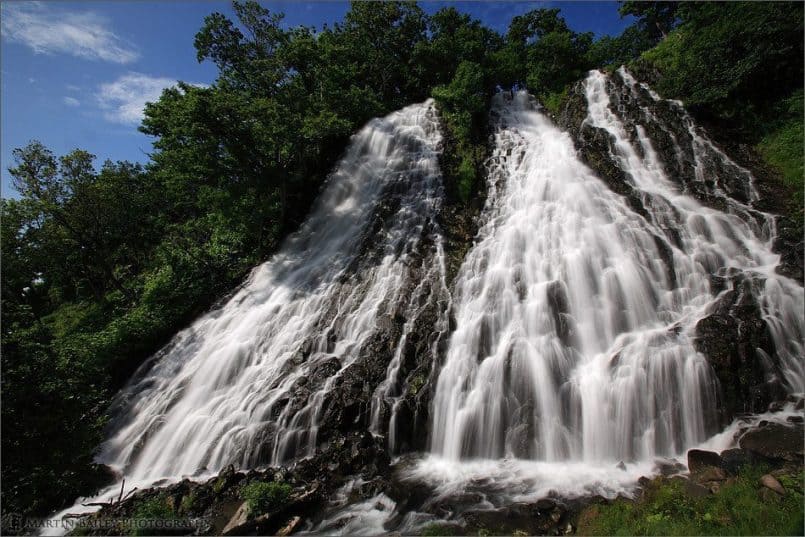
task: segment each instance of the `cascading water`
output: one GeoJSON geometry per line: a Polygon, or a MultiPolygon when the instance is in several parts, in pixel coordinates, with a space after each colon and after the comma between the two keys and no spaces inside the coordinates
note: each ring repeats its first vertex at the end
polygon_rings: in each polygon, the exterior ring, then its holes
{"type": "Polygon", "coordinates": [[[411,394],[430,393],[430,457],[399,459],[394,474],[352,474],[318,515],[305,522],[305,533],[380,533],[387,530],[416,531],[435,518],[461,518],[464,512],[557,496],[629,493],[638,476],[654,472],[655,457],[682,455],[689,447],[727,448],[738,425],[723,432],[719,380],[698,344],[700,323],[728,303],[728,293],[748,294],[774,343],[751,351],[765,360],[769,382],[783,385],[789,393],[805,393],[803,287],[776,272],[781,257],[773,252],[776,220],[756,207],[759,197],[751,173],[734,163],[703,134],[679,103],[662,99],[621,69],[615,76],[592,71],[581,87],[587,112],[581,130],[603,139],[611,176],[587,166],[571,135],[556,127],[525,92],[493,100],[494,150],[488,164],[488,195],[478,234],[449,291],[441,229],[443,193],[438,166],[439,129],[433,102],[413,106],[371,123],[356,135],[304,226],[221,307],[198,320],[140,370],[116,399],[111,434],[99,458],[124,473],[130,486],[214,473],[230,464],[243,468],[280,464],[313,454],[333,430],[371,430],[394,454],[411,449],[400,433],[412,436],[411,394]],[[433,487],[428,498],[397,503],[402,488],[386,481],[414,479],[433,487]]]}
{"type": "MultiPolygon", "coordinates": [[[[749,174],[730,161],[698,132],[680,105],[674,104],[690,132],[696,180],[706,183],[709,195],[722,199],[723,211],[704,206],[666,175],[665,167],[639,124],[629,134],[610,102],[606,75],[593,71],[584,83],[588,112],[586,122],[611,136],[613,157],[640,199],[640,209],[613,191],[579,160],[571,137],[557,128],[520,92],[509,102],[500,94],[493,105],[498,121],[490,167],[490,194],[483,226],[456,279],[454,302],[457,330],[452,334],[433,402],[431,451],[446,460],[518,458],[545,461],[641,461],[660,455],[678,455],[718,431],[718,384],[704,356],[695,350],[696,325],[714,306],[718,294],[711,286],[711,276],[719,272],[740,271],[764,276],[766,284],[761,299],[790,391],[802,391],[802,286],[773,273],[780,256],[772,253],[773,219],[748,205],[757,197],[749,174]],[[742,201],[732,199],[706,171],[713,158],[747,176],[742,201]]],[[[636,82],[624,71],[619,72],[629,92],[636,91],[636,82]]]]}
{"type": "MultiPolygon", "coordinates": [[[[443,198],[436,151],[440,138],[433,102],[427,102],[373,121],[356,135],[304,226],[288,240],[274,259],[255,269],[243,287],[221,308],[207,314],[182,333],[119,395],[112,435],[104,445],[100,459],[119,469],[134,483],[214,472],[229,464],[249,468],[312,454],[335,384],[341,383],[346,372],[360,361],[382,318],[395,316],[414,321],[422,307],[444,284],[441,238],[434,219],[443,198]]],[[[395,394],[398,371],[392,367],[379,392],[376,407],[395,394]]]]}
{"type": "MultiPolygon", "coordinates": [[[[693,180],[705,197],[716,198],[714,205],[723,207],[730,216],[728,222],[720,226],[730,235],[736,227],[744,231],[740,236],[752,248],[748,254],[751,259],[742,265],[734,260],[719,258],[716,273],[727,274],[736,269],[762,281],[758,288],[751,288],[763,310],[763,317],[769,329],[780,364],[781,379],[790,394],[805,393],[805,346],[805,319],[802,314],[805,303],[805,294],[800,284],[775,272],[780,257],[773,253],[776,223],[774,216],[753,208],[759,197],[752,174],[734,162],[714,145],[697,127],[680,102],[662,99],[646,85],[638,83],[623,67],[617,73],[627,91],[624,97],[631,103],[638,103],[642,114],[641,121],[653,123],[665,131],[676,144],[678,158],[682,150],[679,142],[645,102],[655,105],[665,105],[686,130],[681,134],[689,136],[688,146],[693,158],[693,180]],[[740,179],[731,185],[724,185],[719,182],[720,171],[725,169],[740,179]]],[[[642,128],[638,126],[646,165],[655,175],[664,168],[642,128]]],[[[623,132],[623,127],[612,114],[608,114],[603,100],[596,109],[610,133],[623,132]]],[[[588,89],[594,85],[599,96],[606,81],[600,72],[593,72],[587,82],[588,89]]],[[[634,159],[627,146],[619,144],[618,158],[634,159]]],[[[694,219],[698,210],[695,206],[687,210],[688,219],[694,219]]],[[[669,185],[667,178],[661,174],[656,180],[669,185]]],[[[651,190],[645,182],[640,186],[647,194],[651,190]]],[[[679,197],[671,194],[668,198],[673,204],[679,197]]],[[[633,180],[640,181],[642,176],[638,173],[633,180]]],[[[706,226],[702,233],[711,233],[706,226]]],[[[646,202],[651,205],[656,196],[646,202]]],[[[704,264],[712,270],[712,265],[704,264]]]]}

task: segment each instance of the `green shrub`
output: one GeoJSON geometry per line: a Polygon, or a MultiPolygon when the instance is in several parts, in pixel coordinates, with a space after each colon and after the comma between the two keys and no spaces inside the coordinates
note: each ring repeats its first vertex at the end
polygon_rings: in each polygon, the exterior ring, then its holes
{"type": "Polygon", "coordinates": [[[422,530],[421,535],[426,536],[434,537],[441,536],[449,536],[456,535],[452,527],[437,523],[432,523],[425,526],[422,530]]]}
{"type": "Polygon", "coordinates": [[[474,162],[471,155],[463,154],[457,173],[458,185],[458,191],[460,199],[465,202],[469,200],[474,189],[476,178],[476,171],[474,162]]]}
{"type": "Polygon", "coordinates": [[[137,524],[137,521],[148,520],[166,520],[175,519],[176,517],[172,510],[167,503],[166,498],[162,495],[148,499],[138,505],[132,517],[135,523],[134,527],[131,530],[131,535],[155,535],[164,532],[164,529],[152,528],[142,524],[137,524]]]}
{"type": "Polygon", "coordinates": [[[247,503],[249,510],[250,516],[252,516],[270,511],[279,507],[287,501],[290,495],[291,489],[290,485],[284,483],[274,482],[252,482],[242,488],[241,492],[241,496],[247,503]]]}
{"type": "Polygon", "coordinates": [[[568,89],[566,86],[563,90],[547,94],[543,100],[544,107],[553,114],[558,114],[562,105],[568,96],[568,89]]]}
{"type": "Polygon", "coordinates": [[[486,106],[489,98],[489,93],[484,77],[484,67],[474,63],[465,61],[458,66],[454,78],[448,85],[438,86],[431,92],[438,105],[446,133],[446,140],[443,157],[440,163],[447,188],[462,202],[467,203],[472,198],[480,182],[479,173],[480,163],[484,161],[485,149],[484,144],[488,111],[486,106]]]}
{"type": "Polygon", "coordinates": [[[192,492],[182,497],[180,504],[180,508],[183,513],[187,513],[193,510],[196,503],[197,497],[195,492],[192,492]]]}

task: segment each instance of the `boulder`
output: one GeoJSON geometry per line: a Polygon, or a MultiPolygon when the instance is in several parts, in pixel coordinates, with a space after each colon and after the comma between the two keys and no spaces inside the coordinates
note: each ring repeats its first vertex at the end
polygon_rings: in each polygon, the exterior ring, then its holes
{"type": "Polygon", "coordinates": [[[765,487],[761,487],[758,494],[763,503],[779,503],[782,497],[777,493],[765,487]]]}
{"type": "Polygon", "coordinates": [[[301,521],[301,516],[294,516],[288,523],[277,532],[276,536],[284,537],[290,535],[297,527],[301,521]]]}
{"type": "Polygon", "coordinates": [[[739,443],[741,448],[773,461],[803,462],[803,424],[797,424],[789,425],[770,421],[765,427],[752,429],[747,432],[740,438],[739,443]]]}
{"type": "Polygon", "coordinates": [[[685,470],[685,466],[677,461],[672,459],[659,459],[655,461],[655,471],[661,475],[667,477],[684,472],[685,470]]]}
{"type": "Polygon", "coordinates": [[[482,531],[490,532],[494,535],[509,535],[519,531],[531,535],[555,535],[563,533],[567,528],[566,514],[568,509],[563,504],[547,499],[532,504],[524,503],[517,503],[504,508],[467,511],[462,515],[467,524],[467,535],[482,531]]]}
{"type": "Polygon", "coordinates": [[[698,472],[708,467],[722,468],[722,460],[719,454],[714,452],[695,449],[689,450],[687,455],[688,467],[691,473],[698,472]]]}
{"type": "Polygon", "coordinates": [[[768,489],[769,489],[780,495],[785,495],[785,490],[781,483],[773,476],[769,474],[764,474],[760,479],[760,484],[768,489]]]}
{"type": "Polygon", "coordinates": [[[691,481],[686,481],[684,487],[684,492],[689,496],[695,498],[705,497],[711,494],[709,489],[699,484],[695,483],[691,481]]]}
{"type": "Polygon", "coordinates": [[[248,505],[244,500],[240,505],[232,517],[222,530],[222,535],[235,535],[239,533],[230,533],[243,526],[247,521],[249,512],[248,505]]]}
{"type": "Polygon", "coordinates": [[[730,475],[734,476],[738,475],[743,467],[748,465],[767,462],[764,458],[749,451],[739,448],[733,448],[723,451],[721,454],[722,463],[721,468],[730,475]]]}
{"type": "Polygon", "coordinates": [[[714,482],[721,482],[727,480],[727,473],[722,469],[717,467],[709,466],[691,475],[696,482],[702,484],[714,482]]]}

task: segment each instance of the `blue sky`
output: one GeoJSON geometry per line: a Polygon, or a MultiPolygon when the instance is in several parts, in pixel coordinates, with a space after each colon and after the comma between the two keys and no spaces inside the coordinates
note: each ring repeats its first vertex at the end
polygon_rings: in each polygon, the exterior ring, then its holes
{"type": "MultiPolygon", "coordinates": [[[[213,65],[196,61],[193,39],[205,16],[216,11],[232,15],[230,2],[208,1],[164,1],[3,2],[1,9],[2,39],[0,46],[0,161],[2,168],[2,196],[15,196],[6,168],[13,164],[12,150],[37,138],[59,155],[76,148],[86,149],[96,155],[99,163],[106,159],[145,162],[151,147],[150,138],[136,131],[144,102],[157,98],[163,88],[180,80],[191,83],[210,84],[217,73],[213,65]]],[[[541,7],[560,7],[569,25],[577,31],[593,31],[597,36],[618,34],[631,21],[619,19],[616,2],[420,2],[421,7],[430,14],[449,4],[479,19],[490,28],[504,32],[513,16],[541,7]]],[[[350,7],[346,2],[274,2],[261,2],[271,10],[285,12],[287,26],[305,25],[318,27],[341,20],[350,7]]]]}

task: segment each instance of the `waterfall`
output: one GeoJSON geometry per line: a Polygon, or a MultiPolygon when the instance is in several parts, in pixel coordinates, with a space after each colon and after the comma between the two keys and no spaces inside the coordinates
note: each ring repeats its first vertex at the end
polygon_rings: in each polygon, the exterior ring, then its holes
{"type": "MultiPolygon", "coordinates": [[[[580,160],[570,134],[560,131],[522,91],[509,100],[498,94],[492,105],[497,127],[489,167],[489,195],[478,237],[456,276],[453,303],[457,329],[451,335],[433,399],[431,451],[446,460],[519,458],[540,461],[580,461],[588,463],[647,460],[660,455],[679,455],[718,431],[718,383],[707,360],[695,347],[697,323],[714,309],[720,293],[711,283],[712,275],[744,273],[763,282],[758,298],[771,331],[789,392],[802,392],[803,287],[773,272],[780,256],[772,252],[774,219],[751,206],[758,196],[750,173],[729,160],[695,126],[680,104],[663,100],[649,92],[649,101],[672,112],[687,132],[685,147],[674,133],[667,131],[680,161],[691,155],[693,164],[689,183],[671,177],[642,125],[652,119],[652,106],[643,106],[641,117],[625,125],[626,106],[615,106],[609,97],[617,88],[605,74],[593,70],[583,84],[588,113],[586,126],[607,133],[612,157],[637,198],[629,199],[613,190],[580,160]],[[714,163],[742,177],[739,188],[728,191],[711,169],[714,163]],[[705,206],[692,195],[697,191],[714,202],[705,206]]],[[[623,70],[618,73],[627,100],[637,91],[648,92],[623,70]]]]}
{"type": "MultiPolygon", "coordinates": [[[[639,476],[656,472],[656,457],[679,457],[692,447],[727,447],[738,424],[724,431],[722,378],[702,341],[701,324],[716,316],[727,317],[736,331],[764,330],[763,345],[743,350],[765,366],[766,383],[798,395],[805,392],[803,286],[777,273],[776,218],[760,209],[762,200],[751,173],[728,158],[693,121],[680,102],[663,99],[622,69],[610,76],[594,70],[573,91],[586,114],[576,133],[561,131],[526,92],[493,97],[493,151],[487,163],[488,188],[476,238],[449,287],[441,220],[447,213],[438,161],[441,139],[435,104],[429,101],[372,121],[354,137],[302,227],[223,304],[197,320],[142,366],[113,402],[109,436],[98,459],[125,474],[129,488],[214,474],[230,464],[243,469],[284,464],[316,454],[318,447],[339,445],[345,434],[366,430],[385,439],[390,454],[403,454],[424,442],[419,410],[429,403],[429,457],[401,456],[389,474],[372,463],[334,478],[340,485],[326,508],[306,522],[306,533],[416,531],[435,518],[454,518],[466,510],[558,497],[629,494],[639,476]],[[406,496],[408,478],[431,487],[406,496]],[[751,310],[749,327],[739,309],[751,310]]],[[[118,493],[115,484],[98,497],[118,493]]],[[[383,445],[361,434],[373,448],[383,445]]]]}
{"type": "Polygon", "coordinates": [[[430,101],[373,121],[355,135],[302,228],[288,239],[273,259],[254,269],[247,281],[224,305],[195,321],[144,367],[116,399],[110,437],[102,447],[100,460],[120,469],[132,483],[216,472],[230,464],[247,469],[313,454],[321,432],[335,416],[358,422],[369,414],[361,405],[350,407],[336,396],[346,386],[356,387],[359,397],[367,389],[377,385],[373,426],[380,433],[395,413],[380,410],[397,402],[401,385],[399,356],[395,356],[385,378],[372,378],[365,361],[377,358],[377,341],[391,337],[391,347],[402,348],[408,328],[395,332],[395,319],[403,319],[406,326],[416,321],[425,304],[444,299],[439,290],[445,289],[441,233],[434,219],[442,204],[442,188],[438,165],[439,130],[434,104],[430,101]]]}
{"type": "MultiPolygon", "coordinates": [[[[788,278],[778,275],[774,270],[779,262],[779,256],[772,252],[776,225],[775,216],[754,209],[753,204],[759,197],[752,174],[734,162],[711,142],[700,130],[679,101],[662,99],[646,85],[637,82],[623,67],[616,72],[628,90],[626,97],[632,102],[641,102],[641,97],[649,96],[651,105],[640,104],[640,109],[644,116],[642,120],[655,123],[662,128],[662,123],[651,110],[651,106],[667,106],[687,132],[694,163],[693,179],[699,186],[713,182],[707,193],[718,200],[730,215],[726,233],[732,233],[732,229],[741,230],[741,241],[748,241],[750,259],[737,264],[731,259],[722,260],[722,266],[716,272],[725,273],[724,267],[746,271],[762,281],[758,289],[752,289],[763,310],[763,318],[769,328],[780,363],[783,382],[790,394],[805,393],[805,318],[802,313],[805,306],[805,291],[802,286],[788,278]],[[740,180],[731,185],[722,185],[719,180],[718,168],[729,170],[740,180]]],[[[649,140],[642,136],[641,143],[646,152],[646,163],[655,170],[663,169],[649,140]]],[[[587,84],[588,88],[596,86],[599,95],[604,82],[602,74],[594,70],[587,84]]],[[[619,128],[616,120],[606,130],[617,132],[619,128]]],[[[688,212],[689,218],[694,218],[695,208],[688,212]]],[[[669,136],[678,144],[678,140],[669,132],[669,136]]],[[[669,200],[676,201],[671,193],[669,200]]],[[[620,146],[627,152],[629,147],[620,146]]],[[[606,111],[599,109],[606,116],[606,111]]]]}

